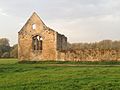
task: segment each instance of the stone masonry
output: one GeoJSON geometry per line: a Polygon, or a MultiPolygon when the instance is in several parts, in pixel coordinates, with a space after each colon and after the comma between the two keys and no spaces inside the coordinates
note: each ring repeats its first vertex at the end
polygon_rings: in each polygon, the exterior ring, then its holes
{"type": "Polygon", "coordinates": [[[60,52],[68,50],[67,49],[67,38],[63,35],[62,35],[48,27],[47,27],[37,14],[34,12],[32,16],[31,16],[27,22],[23,27],[18,33],[18,55],[19,61],[43,61],[50,60],[48,61],[53,60],[55,61],[60,60],[64,60],[64,58],[59,56],[60,52]]]}
{"type": "Polygon", "coordinates": [[[102,61],[111,60],[120,61],[120,50],[101,50],[97,49],[97,50],[92,49],[88,50],[87,49],[83,50],[69,50],[67,44],[67,37],[64,36],[53,30],[45,25],[44,23],[36,13],[33,13],[33,14],[29,19],[25,25],[23,27],[18,33],[18,55],[19,61],[54,61],[102,61]]]}

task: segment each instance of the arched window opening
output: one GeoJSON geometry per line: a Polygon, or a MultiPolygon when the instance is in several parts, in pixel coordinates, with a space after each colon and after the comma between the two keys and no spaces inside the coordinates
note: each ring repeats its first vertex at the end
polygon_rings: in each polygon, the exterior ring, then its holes
{"type": "Polygon", "coordinates": [[[42,50],[42,39],[43,41],[42,37],[37,35],[38,36],[34,36],[33,39],[33,50],[42,50]]]}

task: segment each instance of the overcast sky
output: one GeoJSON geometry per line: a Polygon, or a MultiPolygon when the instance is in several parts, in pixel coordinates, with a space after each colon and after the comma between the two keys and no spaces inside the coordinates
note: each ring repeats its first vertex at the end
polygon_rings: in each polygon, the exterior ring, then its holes
{"type": "Polygon", "coordinates": [[[45,23],[46,25],[55,30],[61,33],[66,35],[68,38],[69,42],[92,42],[99,41],[105,39],[120,40],[120,0],[0,0],[0,38],[3,37],[9,38],[11,45],[17,43],[17,33],[22,27],[33,12],[37,12],[38,14],[45,23]]]}

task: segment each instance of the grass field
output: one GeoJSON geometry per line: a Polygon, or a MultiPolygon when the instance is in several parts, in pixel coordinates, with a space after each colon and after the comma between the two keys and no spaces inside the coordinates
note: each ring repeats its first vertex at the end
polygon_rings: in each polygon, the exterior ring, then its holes
{"type": "Polygon", "coordinates": [[[120,90],[120,63],[112,62],[104,63],[92,62],[94,63],[86,62],[88,63],[83,62],[79,63],[75,62],[48,62],[30,63],[18,63],[16,59],[0,59],[0,90],[120,90]],[[115,66],[110,66],[110,65],[114,65],[115,66]]]}

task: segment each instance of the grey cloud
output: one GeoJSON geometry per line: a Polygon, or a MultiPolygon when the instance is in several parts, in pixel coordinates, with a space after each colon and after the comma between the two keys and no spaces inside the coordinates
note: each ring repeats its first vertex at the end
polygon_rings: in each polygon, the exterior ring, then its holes
{"type": "MultiPolygon", "coordinates": [[[[3,30],[4,28],[4,32],[2,31],[0,31],[1,35],[7,33],[5,32],[10,33],[10,32],[14,34],[17,33],[20,28],[20,23],[25,23],[26,20],[30,15],[33,11],[39,12],[38,13],[48,25],[54,29],[57,29],[59,32],[64,33],[69,37],[71,42],[76,41],[91,41],[104,39],[108,38],[113,39],[119,39],[120,37],[118,34],[119,33],[120,33],[119,29],[120,29],[119,25],[120,21],[120,0],[8,0],[0,0],[0,8],[4,11],[0,12],[1,14],[4,13],[7,15],[10,15],[10,17],[2,16],[0,15],[1,22],[0,23],[1,25],[3,21],[6,22],[10,21],[10,23],[8,23],[8,28],[4,26],[0,26],[0,29],[3,30]],[[8,31],[11,29],[13,31],[8,31]]],[[[12,35],[8,34],[8,36],[14,40],[12,35]]],[[[18,35],[14,36],[17,37],[17,36],[18,35]]],[[[13,43],[15,42],[13,41],[12,41],[13,43]]]]}

